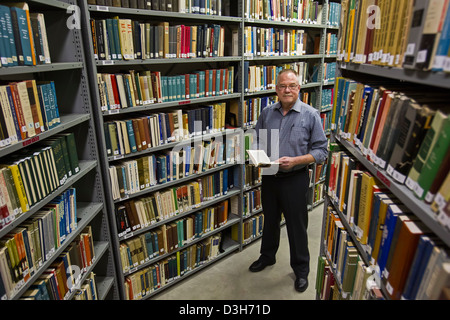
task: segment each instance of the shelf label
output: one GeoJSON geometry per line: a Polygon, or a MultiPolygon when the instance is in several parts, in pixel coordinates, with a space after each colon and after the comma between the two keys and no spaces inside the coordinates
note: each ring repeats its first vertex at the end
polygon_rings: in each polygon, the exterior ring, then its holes
{"type": "Polygon", "coordinates": [[[97,10],[100,11],[109,11],[109,7],[107,6],[96,6],[97,10]]]}
{"type": "Polygon", "coordinates": [[[34,136],[36,137],[33,137],[25,141],[24,140],[22,144],[24,147],[29,145],[35,142],[39,141],[40,137],[39,139],[39,136],[34,136]]]}
{"type": "Polygon", "coordinates": [[[391,187],[391,183],[389,179],[383,174],[379,171],[377,169],[377,172],[376,176],[389,188],[391,187]]]}

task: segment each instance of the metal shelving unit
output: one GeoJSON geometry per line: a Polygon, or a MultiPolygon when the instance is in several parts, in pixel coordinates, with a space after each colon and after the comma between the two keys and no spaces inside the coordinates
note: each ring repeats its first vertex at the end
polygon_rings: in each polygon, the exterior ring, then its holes
{"type": "MultiPolygon", "coordinates": [[[[96,142],[96,132],[92,116],[92,112],[90,94],[88,90],[87,74],[80,30],[67,28],[66,21],[69,17],[68,12],[71,5],[77,5],[74,0],[63,1],[53,0],[28,0],[29,12],[40,12],[44,13],[51,59],[52,63],[34,66],[0,67],[0,79],[6,82],[11,82],[29,79],[48,81],[54,81],[55,85],[61,122],[58,126],[43,132],[35,136],[0,149],[1,160],[8,162],[10,157],[19,152],[28,150],[59,133],[73,132],[75,136],[80,171],[68,178],[64,184],[35,204],[27,211],[18,216],[9,224],[0,230],[0,238],[5,236],[28,219],[33,217],[36,212],[70,187],[74,187],[76,191],[78,225],[76,230],[69,234],[62,244],[34,273],[28,281],[15,288],[12,299],[19,299],[67,247],[72,243],[87,225],[92,227],[95,257],[95,261],[81,277],[83,281],[91,271],[97,276],[96,281],[97,287],[104,287],[100,296],[103,300],[117,297],[117,291],[115,270],[112,266],[113,254],[110,244],[109,224],[104,201],[102,179],[98,158],[98,148],[96,142]]],[[[76,291],[72,291],[65,299],[71,299],[76,291]]]]}
{"type": "MultiPolygon", "coordinates": [[[[276,91],[268,90],[245,94],[243,88],[244,75],[243,66],[245,60],[251,63],[280,63],[289,61],[316,60],[321,64],[326,57],[324,52],[326,29],[326,13],[323,14],[323,22],[319,24],[306,24],[290,22],[244,19],[244,0],[239,0],[238,7],[231,9],[238,11],[232,16],[222,16],[182,13],[92,5],[88,5],[87,0],[81,0],[81,20],[87,67],[94,112],[93,118],[97,128],[97,138],[100,151],[100,157],[105,193],[105,204],[109,212],[111,224],[111,241],[115,254],[115,264],[120,294],[120,298],[124,299],[126,295],[124,281],[129,272],[123,273],[119,250],[121,241],[153,229],[181,217],[176,216],[147,227],[119,237],[115,219],[117,206],[121,205],[126,200],[140,196],[152,194],[158,190],[183,183],[225,168],[233,168],[238,171],[234,189],[228,191],[227,195],[202,203],[202,207],[210,206],[217,202],[234,197],[238,197],[240,212],[223,227],[213,231],[228,233],[233,225],[239,225],[239,239],[241,239],[243,222],[242,213],[243,205],[244,181],[242,163],[226,164],[205,172],[145,189],[124,199],[113,200],[108,169],[115,162],[161,151],[168,150],[181,143],[186,143],[190,141],[173,142],[131,154],[115,156],[107,156],[105,136],[103,130],[103,123],[111,119],[118,119],[122,117],[131,117],[139,113],[144,114],[171,108],[180,108],[184,106],[238,100],[240,105],[238,119],[239,128],[193,138],[209,140],[214,136],[233,134],[239,135],[241,146],[243,146],[243,119],[242,106],[246,98],[258,95],[272,95],[276,91]],[[207,22],[221,24],[234,29],[238,29],[238,56],[177,59],[138,59],[126,61],[110,60],[95,60],[90,27],[90,18],[111,18],[115,16],[125,17],[141,21],[166,21],[191,24],[207,22]],[[233,63],[237,77],[237,82],[235,82],[235,92],[226,95],[152,104],[130,108],[115,110],[101,110],[100,101],[97,85],[97,73],[108,73],[121,72],[128,69],[135,70],[160,70],[170,75],[176,66],[177,74],[194,69],[199,65],[207,65],[209,69],[213,66],[227,66],[233,63]],[[321,33],[321,45],[320,54],[293,56],[252,57],[244,57],[243,45],[244,41],[243,28],[247,25],[257,25],[266,27],[306,29],[321,33]]],[[[243,249],[243,243],[237,243],[228,237],[223,238],[225,249],[218,258],[243,249]]],[[[318,82],[304,84],[301,89],[313,89],[317,94],[318,101],[320,101],[320,93],[324,84],[320,74],[318,82]]],[[[149,298],[166,288],[182,280],[185,276],[168,284],[145,297],[149,298]]],[[[188,273],[192,274],[204,267],[202,266],[188,273]]],[[[207,264],[216,262],[217,258],[207,264]]],[[[328,2],[324,0],[323,5],[328,2]]]]}
{"type": "MultiPolygon", "coordinates": [[[[349,153],[353,157],[368,171],[375,177],[397,198],[446,245],[450,247],[450,232],[441,224],[437,220],[436,214],[431,209],[429,205],[415,197],[412,191],[404,185],[397,182],[384,170],[372,163],[354,144],[343,138],[342,139],[334,130],[331,134],[331,141],[336,141],[344,147],[345,152],[349,153]]],[[[392,79],[404,83],[405,87],[409,84],[420,84],[427,86],[448,89],[450,88],[450,74],[441,72],[421,71],[421,70],[397,68],[338,61],[338,73],[344,73],[346,78],[352,78],[352,75],[360,79],[365,76],[375,76],[379,78],[388,80],[392,79]]],[[[368,259],[365,247],[358,241],[355,233],[348,223],[347,219],[339,209],[339,205],[334,202],[332,198],[326,195],[324,209],[324,222],[327,212],[328,205],[332,206],[334,211],[339,215],[340,219],[366,266],[371,266],[375,268],[368,259]]],[[[385,299],[390,299],[385,286],[382,284],[380,288],[385,299]]],[[[320,251],[322,256],[326,256],[324,247],[322,243],[320,251]]],[[[321,240],[323,239],[325,227],[323,224],[321,240]]],[[[377,277],[380,275],[375,272],[374,273],[377,277]]]]}

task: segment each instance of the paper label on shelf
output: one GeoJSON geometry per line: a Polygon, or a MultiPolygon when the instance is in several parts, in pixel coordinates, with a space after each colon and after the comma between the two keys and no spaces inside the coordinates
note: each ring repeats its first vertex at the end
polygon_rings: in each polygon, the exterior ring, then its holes
{"type": "Polygon", "coordinates": [[[96,6],[97,10],[100,11],[109,11],[109,7],[107,6],[96,6]]]}
{"type": "Polygon", "coordinates": [[[405,54],[406,55],[413,55],[415,50],[415,43],[409,43],[407,46],[407,48],[405,54]]]}
{"type": "Polygon", "coordinates": [[[422,50],[418,52],[416,58],[416,63],[422,63],[426,61],[427,55],[427,50],[422,50]]]}

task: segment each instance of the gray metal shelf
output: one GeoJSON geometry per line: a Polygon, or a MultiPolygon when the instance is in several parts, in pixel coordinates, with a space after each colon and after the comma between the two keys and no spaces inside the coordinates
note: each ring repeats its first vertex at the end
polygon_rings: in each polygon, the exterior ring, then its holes
{"type": "Polygon", "coordinates": [[[69,177],[65,183],[43,199],[30,208],[30,210],[24,213],[17,217],[9,224],[0,230],[0,238],[2,238],[27,219],[29,218],[40,209],[47,204],[57,196],[66,190],[79,180],[88,174],[92,170],[97,166],[97,161],[92,160],[79,161],[80,171],[78,173],[69,177]]]}
{"type": "Polygon", "coordinates": [[[254,25],[255,24],[261,25],[276,26],[283,27],[304,28],[310,28],[323,29],[327,26],[322,24],[307,23],[303,23],[287,21],[281,21],[269,20],[257,19],[245,18],[244,21],[245,24],[250,24],[254,25]]]}
{"type": "Polygon", "coordinates": [[[109,66],[144,66],[148,65],[171,64],[199,63],[225,62],[242,61],[242,57],[227,56],[223,57],[217,57],[195,58],[175,58],[153,59],[143,59],[121,60],[96,60],[96,66],[103,69],[109,66]]]}
{"type": "MultiPolygon", "coordinates": [[[[226,164],[204,172],[161,184],[156,185],[122,199],[113,201],[108,169],[112,162],[136,157],[142,155],[168,149],[180,143],[187,143],[191,140],[166,144],[140,152],[122,156],[107,157],[105,145],[106,145],[103,126],[104,122],[117,117],[129,116],[154,110],[165,109],[193,104],[211,103],[215,101],[223,101],[233,99],[239,99],[241,107],[245,98],[254,96],[275,94],[275,90],[267,90],[246,94],[241,90],[243,81],[243,66],[244,60],[259,62],[265,60],[283,61],[290,60],[306,60],[316,59],[319,64],[325,59],[322,48],[320,54],[310,55],[246,58],[243,54],[243,25],[259,25],[274,27],[304,29],[310,31],[321,30],[321,38],[325,37],[325,13],[321,24],[306,24],[294,22],[272,21],[267,21],[244,19],[243,6],[244,0],[238,1],[238,17],[233,17],[182,13],[91,5],[87,5],[87,0],[80,0],[82,28],[87,68],[94,109],[94,118],[97,128],[97,140],[100,147],[99,151],[105,191],[105,204],[110,215],[111,229],[111,241],[113,246],[116,271],[121,298],[125,298],[124,277],[122,270],[119,249],[121,241],[130,236],[118,237],[115,219],[115,207],[123,201],[150,193],[231,167],[240,169],[239,182],[235,185],[242,185],[242,165],[234,164],[226,164]],[[89,21],[93,18],[111,17],[115,15],[129,17],[135,19],[155,21],[185,21],[189,23],[220,23],[224,25],[239,26],[239,56],[180,59],[153,59],[124,61],[120,60],[95,60],[89,21]],[[226,95],[152,104],[140,107],[101,111],[97,82],[97,73],[135,68],[152,70],[156,67],[165,68],[175,66],[185,67],[185,69],[194,68],[194,63],[217,63],[224,64],[230,62],[240,65],[236,68],[237,81],[235,85],[239,92],[226,95]]],[[[322,87],[322,81],[302,85],[302,89],[313,89],[319,93],[318,101],[322,87]]],[[[232,191],[226,197],[235,196],[239,197],[240,214],[242,210],[243,187],[232,191]]],[[[242,243],[231,242],[231,251],[237,249],[242,250],[242,243]]],[[[212,135],[232,133],[228,130],[224,133],[216,133],[194,138],[206,139],[212,135]]],[[[242,107],[240,108],[238,123],[242,123],[242,107]]],[[[186,275],[164,287],[171,286],[186,277],[186,275]]],[[[236,222],[242,227],[242,214],[236,222]]],[[[162,290],[159,289],[144,298],[146,299],[162,290]]],[[[145,229],[154,227],[167,222],[166,220],[145,229]]],[[[191,274],[203,268],[203,266],[187,273],[191,274]]],[[[236,132],[242,136],[241,142],[243,143],[243,132],[236,132]]],[[[139,230],[140,234],[146,230],[139,230]]],[[[242,124],[240,128],[232,131],[241,130],[242,124]]]]}
{"type": "Polygon", "coordinates": [[[35,143],[43,140],[53,135],[61,132],[65,130],[73,127],[90,119],[90,114],[67,114],[60,116],[61,123],[58,126],[51,129],[33,137],[26,139],[0,149],[0,157],[3,157],[12,153],[20,150],[35,143]]]}
{"type": "Polygon", "coordinates": [[[117,7],[109,6],[89,5],[87,9],[91,12],[104,13],[109,13],[129,15],[136,15],[140,16],[153,17],[174,18],[186,20],[205,21],[209,21],[214,23],[219,22],[227,22],[240,23],[243,19],[239,17],[212,15],[197,14],[187,13],[173,12],[139,9],[117,7]]]}
{"type": "Polygon", "coordinates": [[[187,105],[195,104],[199,104],[212,103],[216,101],[220,101],[240,98],[241,94],[239,93],[230,93],[232,94],[227,94],[216,96],[189,99],[187,100],[181,100],[166,102],[158,103],[154,103],[136,107],[119,109],[103,111],[103,115],[104,117],[112,115],[122,114],[129,113],[135,113],[144,111],[164,109],[162,108],[179,107],[187,105]]]}
{"type": "Polygon", "coordinates": [[[388,67],[364,64],[347,63],[338,61],[338,66],[342,69],[365,74],[372,75],[394,79],[412,83],[416,83],[436,87],[450,89],[450,74],[442,72],[431,72],[412,69],[408,69],[388,67]]]}
{"type": "Polygon", "coordinates": [[[0,68],[0,77],[15,75],[24,74],[37,73],[44,72],[61,71],[75,69],[79,69],[83,68],[83,62],[61,62],[59,63],[55,63],[47,64],[32,66],[24,66],[4,67],[0,68]]]}
{"type": "Polygon", "coordinates": [[[46,261],[45,261],[39,269],[35,271],[34,275],[30,277],[30,279],[19,288],[11,298],[11,300],[15,300],[19,298],[39,277],[46,269],[50,267],[51,263],[64,251],[71,242],[75,240],[78,235],[92,220],[103,208],[103,204],[99,203],[97,204],[87,203],[83,203],[77,202],[77,216],[79,219],[77,229],[66,238],[61,247],[57,249],[51,257],[46,261]]]}

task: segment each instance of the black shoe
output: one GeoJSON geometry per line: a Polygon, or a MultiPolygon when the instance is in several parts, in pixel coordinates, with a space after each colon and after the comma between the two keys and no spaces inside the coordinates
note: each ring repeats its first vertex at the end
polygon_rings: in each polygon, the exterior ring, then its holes
{"type": "Polygon", "coordinates": [[[261,271],[266,267],[270,265],[276,264],[275,263],[275,261],[271,263],[267,262],[266,261],[262,259],[258,259],[250,265],[249,270],[252,272],[257,272],[261,271]]]}
{"type": "Polygon", "coordinates": [[[296,291],[300,292],[304,292],[307,289],[308,285],[308,280],[304,278],[296,278],[294,285],[296,291]]]}

